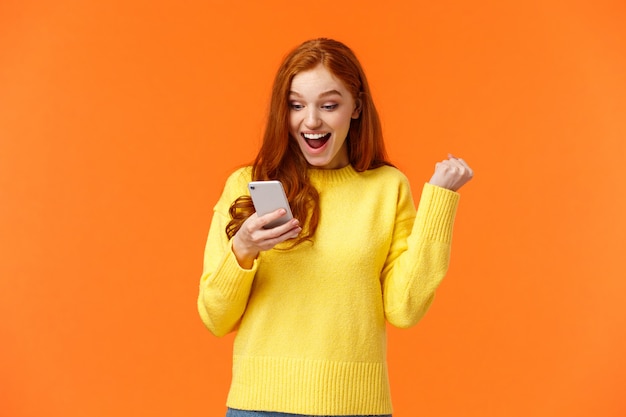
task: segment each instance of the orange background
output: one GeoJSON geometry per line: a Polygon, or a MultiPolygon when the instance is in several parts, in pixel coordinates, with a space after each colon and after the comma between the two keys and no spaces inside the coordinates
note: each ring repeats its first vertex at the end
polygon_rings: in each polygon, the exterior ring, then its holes
{"type": "Polygon", "coordinates": [[[216,339],[200,324],[195,305],[203,248],[212,210],[228,172],[252,159],[258,147],[274,72],[285,53],[305,39],[328,35],[352,46],[366,68],[382,118],[390,157],[409,177],[417,195],[436,163],[450,151],[467,159],[476,171],[475,180],[463,189],[450,271],[427,318],[411,330],[390,329],[389,364],[396,416],[622,416],[626,414],[626,277],[625,258],[626,4],[622,1],[504,1],[308,2],[266,1],[38,1],[3,0],[0,9],[0,415],[15,417],[56,416],[222,416],[229,382],[232,336],[216,339]]]}

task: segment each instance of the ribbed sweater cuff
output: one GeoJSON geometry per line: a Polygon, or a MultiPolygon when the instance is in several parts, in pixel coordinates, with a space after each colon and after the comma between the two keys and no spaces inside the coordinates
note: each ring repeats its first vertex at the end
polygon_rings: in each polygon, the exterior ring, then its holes
{"type": "Polygon", "coordinates": [[[419,235],[427,240],[443,242],[447,243],[451,242],[452,236],[453,226],[460,195],[453,191],[426,183],[423,189],[416,217],[416,224],[421,225],[422,229],[419,235]]]}
{"type": "Polygon", "coordinates": [[[243,269],[239,264],[232,250],[232,240],[228,247],[228,252],[223,261],[216,272],[212,285],[219,290],[224,297],[228,299],[236,299],[242,296],[247,297],[252,282],[256,273],[257,267],[257,260],[255,260],[252,269],[243,269]]]}

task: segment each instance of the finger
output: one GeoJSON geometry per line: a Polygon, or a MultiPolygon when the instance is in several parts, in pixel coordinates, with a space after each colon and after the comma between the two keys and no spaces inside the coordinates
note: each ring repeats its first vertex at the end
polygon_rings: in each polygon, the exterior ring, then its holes
{"type": "Polygon", "coordinates": [[[450,153],[448,153],[448,160],[451,161],[457,161],[463,164],[468,168],[470,168],[469,167],[463,158],[459,157],[456,156],[450,153]]]}
{"type": "Polygon", "coordinates": [[[258,214],[255,212],[245,220],[240,229],[241,232],[247,234],[245,235],[249,235],[259,228],[256,226],[258,222],[258,214]]]}
{"type": "Polygon", "coordinates": [[[452,160],[451,163],[456,169],[457,170],[462,173],[466,172],[468,170],[468,166],[462,161],[458,159],[454,159],[456,160],[452,160]]]}
{"type": "Polygon", "coordinates": [[[470,170],[468,166],[461,161],[457,159],[446,160],[442,165],[441,173],[450,181],[456,181],[460,179],[467,178],[471,178],[470,170]]]}
{"type": "Polygon", "coordinates": [[[439,167],[445,171],[455,171],[462,166],[461,165],[456,159],[449,159],[447,160],[442,161],[436,165],[440,166],[439,167]]]}
{"type": "Polygon", "coordinates": [[[462,164],[463,167],[465,168],[466,172],[470,178],[473,177],[473,170],[465,160],[461,158],[457,158],[457,161],[462,164]]]}
{"type": "Polygon", "coordinates": [[[265,229],[261,229],[264,233],[266,239],[270,239],[278,237],[288,233],[294,229],[300,226],[298,219],[291,219],[285,223],[272,228],[265,229]]]}
{"type": "MultiPolygon", "coordinates": [[[[291,222],[289,222],[290,226],[283,232],[279,234],[273,238],[269,240],[276,244],[284,241],[298,236],[302,230],[302,229],[299,225],[295,227],[291,226],[291,222]]],[[[276,231],[278,227],[271,230],[276,231]]]]}
{"type": "Polygon", "coordinates": [[[267,250],[284,241],[291,238],[297,237],[302,230],[297,219],[291,219],[291,220],[281,225],[271,228],[262,228],[258,229],[252,234],[251,238],[261,250],[267,250]]]}
{"type": "Polygon", "coordinates": [[[274,221],[286,215],[287,211],[283,208],[280,208],[274,211],[258,217],[258,223],[260,228],[261,228],[274,221]]]}
{"type": "Polygon", "coordinates": [[[461,163],[467,167],[468,169],[469,167],[469,166],[465,160],[463,158],[452,155],[454,154],[448,153],[448,160],[453,161],[457,161],[461,163]]]}
{"type": "Polygon", "coordinates": [[[291,222],[286,223],[289,226],[285,232],[282,233],[278,230],[283,229],[283,226],[279,226],[275,228],[264,231],[259,231],[258,233],[263,234],[265,238],[260,242],[260,247],[264,250],[268,250],[272,248],[278,244],[283,242],[289,239],[296,238],[302,230],[302,228],[298,226],[294,227],[291,227],[291,222]]]}
{"type": "Polygon", "coordinates": [[[456,161],[466,166],[467,166],[467,165],[466,161],[462,158],[458,157],[454,159],[456,160],[454,161],[456,161]]]}

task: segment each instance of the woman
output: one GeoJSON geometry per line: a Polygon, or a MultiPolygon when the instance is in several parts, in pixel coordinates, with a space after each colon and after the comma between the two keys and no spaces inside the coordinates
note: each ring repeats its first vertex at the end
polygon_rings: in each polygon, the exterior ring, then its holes
{"type": "Polygon", "coordinates": [[[234,345],[232,382],[227,402],[228,417],[301,415],[330,416],[390,415],[392,411],[387,375],[385,321],[404,329],[417,323],[429,307],[448,266],[453,223],[459,196],[456,191],[474,175],[465,161],[452,156],[436,165],[432,178],[425,186],[416,212],[406,176],[387,162],[380,123],[365,75],[354,53],[342,43],[325,38],[304,42],[285,58],[274,81],[269,115],[261,149],[252,166],[237,170],[228,178],[222,195],[216,204],[206,248],[198,302],[199,313],[206,326],[217,336],[238,330],[234,345]],[[284,184],[295,219],[272,229],[262,227],[286,214],[283,209],[258,217],[247,193],[248,181],[279,179],[284,184]]]}

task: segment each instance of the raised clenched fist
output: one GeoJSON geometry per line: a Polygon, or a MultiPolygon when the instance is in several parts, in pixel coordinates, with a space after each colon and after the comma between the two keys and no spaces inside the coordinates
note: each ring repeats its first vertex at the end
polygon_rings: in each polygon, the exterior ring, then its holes
{"type": "Polygon", "coordinates": [[[473,178],[473,171],[466,162],[462,159],[449,154],[447,159],[440,162],[436,163],[434,172],[429,182],[430,184],[451,190],[456,191],[462,187],[466,183],[473,178]]]}

